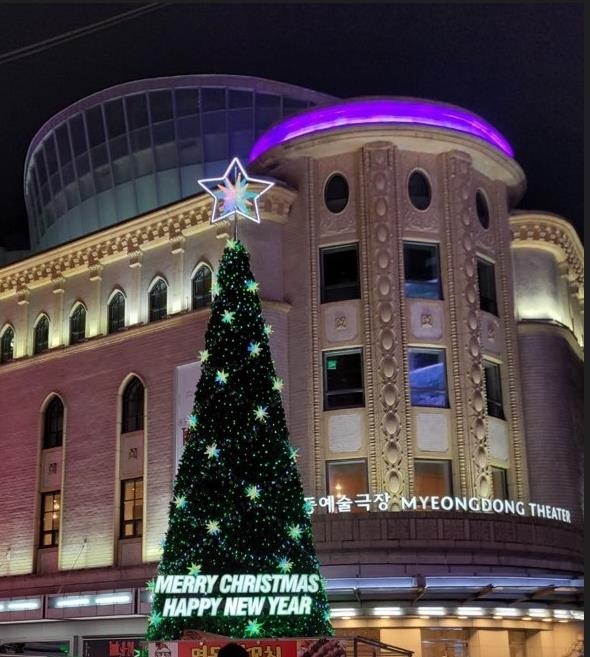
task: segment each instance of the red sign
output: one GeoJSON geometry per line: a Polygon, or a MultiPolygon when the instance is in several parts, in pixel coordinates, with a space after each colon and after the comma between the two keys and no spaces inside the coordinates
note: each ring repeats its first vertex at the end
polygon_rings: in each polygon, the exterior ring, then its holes
{"type": "MultiPolygon", "coordinates": [[[[297,657],[298,640],[292,640],[258,639],[260,640],[238,640],[235,642],[243,646],[247,651],[250,657],[297,657]]],[[[227,640],[209,640],[205,641],[178,641],[178,657],[216,657],[220,648],[228,642],[227,640]]]]}

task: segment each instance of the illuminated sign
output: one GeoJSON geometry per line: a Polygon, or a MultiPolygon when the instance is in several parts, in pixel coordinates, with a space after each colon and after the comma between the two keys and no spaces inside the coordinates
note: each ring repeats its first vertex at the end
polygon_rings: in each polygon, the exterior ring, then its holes
{"type": "Polygon", "coordinates": [[[316,574],[235,574],[169,575],[157,575],[154,586],[154,594],[163,594],[167,596],[164,602],[162,616],[167,617],[216,616],[251,616],[265,613],[269,615],[311,615],[312,597],[304,594],[319,592],[322,578],[316,574]]]}
{"type": "MultiPolygon", "coordinates": [[[[571,523],[571,514],[569,510],[559,507],[531,502],[473,497],[429,496],[400,497],[400,506],[402,511],[440,510],[445,511],[461,511],[479,513],[493,513],[534,517],[571,523]]],[[[370,511],[378,510],[385,511],[389,510],[389,501],[392,497],[387,493],[377,493],[372,495],[367,493],[361,493],[352,498],[345,495],[328,495],[318,498],[306,497],[305,501],[310,514],[314,512],[315,507],[325,508],[328,513],[338,512],[342,513],[351,512],[355,507],[370,511]]]]}

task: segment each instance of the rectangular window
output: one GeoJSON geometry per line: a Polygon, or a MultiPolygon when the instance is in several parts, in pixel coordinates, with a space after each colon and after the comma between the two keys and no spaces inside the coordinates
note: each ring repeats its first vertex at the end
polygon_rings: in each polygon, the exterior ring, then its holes
{"type": "Polygon", "coordinates": [[[359,260],[358,255],[358,244],[354,244],[320,249],[321,271],[321,303],[360,298],[359,260]]]}
{"type": "Polygon", "coordinates": [[[411,402],[412,406],[439,407],[445,408],[449,406],[448,399],[447,382],[444,349],[410,348],[408,353],[409,367],[409,375],[411,402]]]}
{"type": "Polygon", "coordinates": [[[414,462],[415,486],[415,494],[418,496],[452,496],[453,493],[452,488],[451,461],[447,460],[422,460],[416,459],[414,462]]]}
{"type": "Polygon", "coordinates": [[[350,501],[350,511],[353,512],[363,511],[362,507],[356,505],[355,501],[358,495],[363,495],[368,493],[367,459],[356,459],[354,460],[338,460],[326,462],[326,486],[328,495],[333,495],[337,501],[346,498],[350,501]]]}
{"type": "Polygon", "coordinates": [[[362,349],[343,351],[323,352],[324,410],[330,410],[342,408],[359,407],[364,406],[362,349]]]}
{"type": "Polygon", "coordinates": [[[421,629],[421,653],[422,657],[469,657],[469,631],[456,628],[448,628],[440,629],[421,629]]]}
{"type": "Polygon", "coordinates": [[[480,309],[494,315],[498,316],[497,300],[496,295],[495,270],[494,264],[478,258],[477,263],[479,286],[480,309]]]}
{"type": "Polygon", "coordinates": [[[59,543],[60,513],[60,491],[43,493],[41,497],[41,520],[40,543],[40,547],[56,547],[59,543]]]}
{"type": "Polygon", "coordinates": [[[503,408],[502,391],[500,369],[500,365],[490,362],[484,361],[485,383],[488,415],[494,417],[501,419],[505,419],[503,408]]]}
{"type": "Polygon", "coordinates": [[[404,286],[405,296],[409,298],[419,298],[442,299],[442,289],[440,271],[439,245],[435,244],[408,242],[404,244],[404,267],[405,277],[404,286]]]}
{"type": "Polygon", "coordinates": [[[503,468],[491,466],[491,471],[494,498],[508,500],[508,493],[507,470],[503,468]]]}
{"type": "Polygon", "coordinates": [[[121,519],[120,538],[133,538],[142,536],[143,514],[143,478],[128,479],[121,482],[121,519]]]}

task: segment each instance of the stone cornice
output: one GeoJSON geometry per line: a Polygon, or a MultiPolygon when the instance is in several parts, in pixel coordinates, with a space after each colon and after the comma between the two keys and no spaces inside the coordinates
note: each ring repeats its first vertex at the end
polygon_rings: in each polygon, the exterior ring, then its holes
{"type": "Polygon", "coordinates": [[[551,251],[557,256],[559,263],[564,262],[568,269],[567,274],[568,280],[576,283],[583,294],[584,282],[584,250],[580,240],[575,230],[569,222],[557,215],[540,212],[519,212],[511,215],[509,220],[511,229],[512,247],[540,247],[551,251]]]}
{"type": "MultiPolygon", "coordinates": [[[[201,194],[75,240],[0,268],[0,299],[16,295],[19,290],[45,285],[59,277],[67,278],[83,271],[89,271],[101,265],[166,244],[172,248],[181,238],[217,228],[209,223],[211,208],[210,196],[201,194]]],[[[276,186],[261,198],[260,207],[263,221],[285,223],[296,194],[294,190],[281,186],[276,186]]]]}

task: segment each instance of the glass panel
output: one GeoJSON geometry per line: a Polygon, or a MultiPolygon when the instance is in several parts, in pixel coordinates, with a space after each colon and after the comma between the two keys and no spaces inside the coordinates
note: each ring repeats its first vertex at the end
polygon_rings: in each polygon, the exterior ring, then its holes
{"type": "Polygon", "coordinates": [[[405,279],[404,288],[406,297],[415,298],[423,298],[442,299],[439,258],[439,246],[434,244],[404,243],[404,261],[405,279]]]}
{"type": "Polygon", "coordinates": [[[170,91],[156,91],[149,93],[149,99],[151,118],[152,123],[169,120],[173,117],[172,108],[172,97],[170,91]]]}
{"type": "Polygon", "coordinates": [[[109,138],[113,138],[123,134],[126,132],[125,118],[122,99],[116,99],[105,103],[104,108],[109,138]]]}
{"type": "Polygon", "coordinates": [[[411,405],[416,406],[448,407],[448,402],[444,351],[433,349],[417,349],[411,348],[409,352],[409,375],[411,399],[411,405]]]}
{"type": "MultiPolygon", "coordinates": [[[[360,495],[368,493],[367,464],[366,459],[357,459],[359,460],[341,461],[328,461],[326,464],[327,473],[326,477],[327,483],[327,494],[336,496],[337,499],[347,498],[352,502],[360,495]]],[[[360,512],[366,509],[362,507],[352,503],[350,506],[350,511],[355,512],[360,512]]]]}
{"type": "Polygon", "coordinates": [[[148,125],[148,118],[146,97],[142,94],[125,97],[125,101],[128,125],[130,130],[134,130],[148,125]]]}
{"type": "Polygon", "coordinates": [[[69,124],[72,141],[73,149],[76,156],[84,153],[87,149],[86,137],[84,128],[84,124],[82,115],[78,114],[69,119],[69,124]]]}
{"type": "Polygon", "coordinates": [[[188,117],[176,120],[176,128],[178,139],[193,138],[200,135],[200,125],[198,117],[188,117]]]}
{"type": "Polygon", "coordinates": [[[443,496],[452,495],[451,466],[450,461],[440,460],[415,460],[414,464],[415,472],[415,494],[418,496],[443,496]]]}
{"type": "Polygon", "coordinates": [[[192,292],[192,308],[196,309],[205,307],[211,305],[211,293],[212,273],[208,266],[201,266],[197,271],[193,279],[192,292]]]}
{"type": "Polygon", "coordinates": [[[123,135],[121,136],[110,140],[109,144],[111,157],[114,160],[125,156],[129,154],[129,150],[127,140],[127,135],[123,135]]]}
{"type": "Polygon", "coordinates": [[[102,117],[101,107],[99,106],[85,111],[86,122],[89,141],[91,147],[104,143],[105,139],[105,132],[102,117]]]}
{"type": "Polygon", "coordinates": [[[226,104],[225,97],[225,88],[205,88],[201,90],[202,106],[202,111],[205,112],[212,110],[224,109],[226,104]]]}
{"type": "Polygon", "coordinates": [[[420,210],[425,210],[429,207],[431,200],[431,193],[430,184],[425,174],[420,171],[414,171],[410,176],[408,183],[408,193],[413,206],[420,210]]]}
{"type": "Polygon", "coordinates": [[[358,259],[358,247],[357,244],[321,250],[321,303],[351,299],[360,298],[359,266],[358,259]]]}
{"type": "Polygon", "coordinates": [[[356,350],[344,352],[324,352],[324,410],[357,406],[362,406],[364,402],[364,396],[362,366],[362,353],[356,350]]]}
{"type": "Polygon", "coordinates": [[[62,166],[66,163],[71,161],[72,157],[67,128],[67,124],[61,124],[56,130],[56,137],[58,146],[60,161],[62,166]]]}
{"type": "Polygon", "coordinates": [[[484,362],[485,381],[488,415],[498,418],[504,419],[502,396],[501,378],[500,373],[500,366],[494,363],[484,362]]]}
{"type": "Polygon", "coordinates": [[[493,497],[499,499],[508,499],[508,491],[507,472],[505,468],[493,467],[491,469],[493,489],[493,497]]]}
{"type": "Polygon", "coordinates": [[[53,137],[53,135],[49,135],[43,143],[48,170],[50,175],[56,173],[58,167],[57,164],[57,159],[55,147],[53,137]]]}
{"type": "Polygon", "coordinates": [[[192,114],[197,114],[199,111],[199,105],[198,90],[194,89],[178,89],[175,91],[176,113],[177,116],[184,116],[192,114]]]}
{"type": "Polygon", "coordinates": [[[252,92],[248,91],[239,90],[235,90],[229,89],[229,108],[243,108],[252,106],[252,92]]]}
{"type": "Polygon", "coordinates": [[[480,305],[480,309],[497,316],[498,312],[496,295],[495,274],[495,269],[493,263],[478,259],[477,262],[479,285],[480,305]]]}

